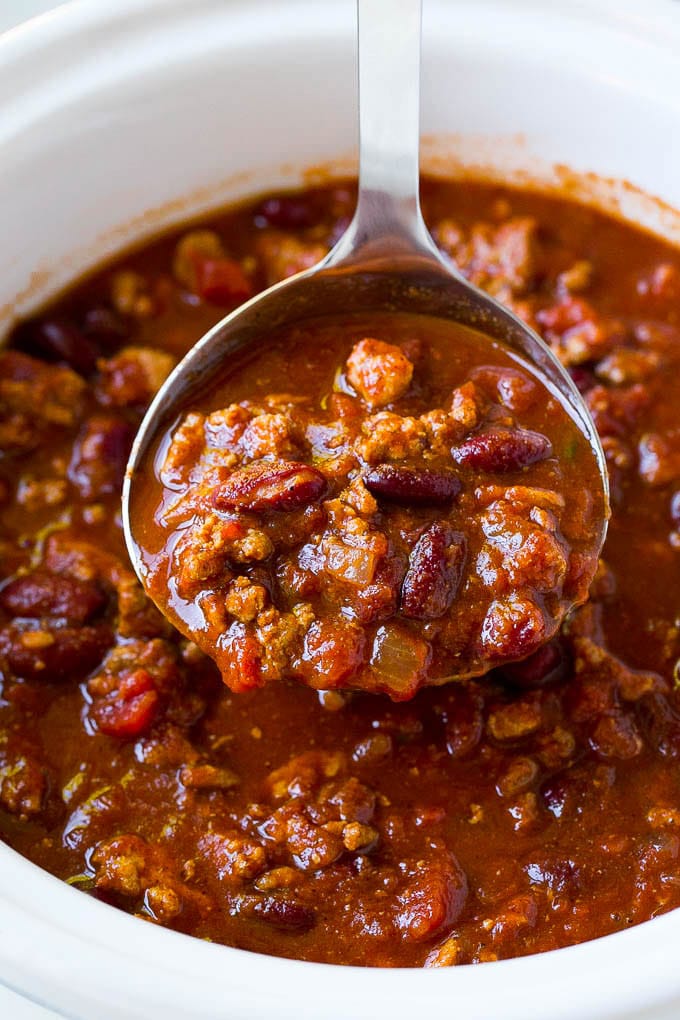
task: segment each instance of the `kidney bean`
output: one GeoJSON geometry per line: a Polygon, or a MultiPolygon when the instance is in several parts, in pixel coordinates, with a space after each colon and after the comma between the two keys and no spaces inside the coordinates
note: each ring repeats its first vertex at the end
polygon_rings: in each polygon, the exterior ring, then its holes
{"type": "Polygon", "coordinates": [[[256,219],[262,219],[271,226],[286,230],[294,230],[312,226],[319,221],[319,210],[306,198],[294,195],[285,195],[267,199],[261,203],[256,212],[256,219]]]}
{"type": "Polygon", "coordinates": [[[412,468],[388,464],[382,464],[367,473],[363,480],[366,487],[374,496],[387,501],[410,506],[433,505],[446,505],[452,502],[461,491],[461,482],[452,471],[438,471],[422,468],[412,468]]]}
{"type": "Polygon", "coordinates": [[[634,724],[628,715],[621,712],[614,712],[609,715],[603,716],[598,720],[590,736],[591,747],[604,759],[614,759],[627,760],[635,757],[643,750],[643,742],[634,724]]]}
{"type": "Polygon", "coordinates": [[[676,759],[680,754],[680,716],[674,711],[666,698],[658,692],[652,692],[641,698],[636,704],[636,718],[648,746],[664,758],[676,759]]]}
{"type": "Polygon", "coordinates": [[[459,692],[456,688],[451,697],[451,703],[447,707],[444,719],[445,725],[446,747],[448,754],[455,759],[462,759],[471,753],[479,743],[483,734],[483,724],[482,699],[463,688],[459,692]]]}
{"type": "Polygon", "coordinates": [[[511,663],[504,667],[500,671],[502,678],[520,689],[529,689],[541,687],[561,679],[565,676],[567,668],[567,658],[561,643],[556,639],[540,648],[521,662],[511,663]]]}
{"type": "Polygon", "coordinates": [[[548,778],[541,786],[540,793],[543,803],[547,810],[557,819],[561,818],[567,804],[567,801],[570,790],[569,779],[565,779],[564,774],[557,774],[548,778]]]}
{"type": "Polygon", "coordinates": [[[99,664],[105,652],[113,643],[113,636],[109,627],[104,625],[93,626],[53,628],[45,632],[52,642],[38,647],[26,643],[26,635],[37,632],[9,629],[0,635],[0,653],[4,652],[10,669],[15,676],[28,680],[45,680],[50,681],[70,679],[79,680],[99,664]]]}
{"type": "Polygon", "coordinates": [[[421,536],[411,554],[408,569],[402,585],[400,611],[407,617],[424,620],[437,619],[445,614],[456,596],[461,583],[466,556],[466,541],[463,535],[441,522],[435,522],[421,536]]]}
{"type": "Polygon", "coordinates": [[[300,932],[310,930],[316,924],[316,917],[313,910],[296,900],[271,895],[266,896],[254,903],[252,910],[253,915],[268,924],[283,930],[291,930],[300,932]]]}
{"type": "Polygon", "coordinates": [[[545,856],[525,865],[524,870],[532,886],[541,886],[550,891],[553,895],[562,894],[575,898],[582,888],[582,870],[576,862],[567,858],[545,856]]]}
{"type": "Polygon", "coordinates": [[[352,758],[355,763],[371,767],[381,763],[387,758],[391,756],[393,751],[393,740],[389,734],[378,732],[367,737],[356,744],[352,753],[352,758]]]}
{"type": "Polygon", "coordinates": [[[130,450],[134,437],[134,429],[122,418],[114,415],[100,414],[91,417],[84,425],[75,444],[68,472],[69,479],[76,487],[84,500],[96,499],[104,495],[118,492],[121,488],[130,450]]]}
{"type": "Polygon", "coordinates": [[[502,428],[498,427],[474,434],[457,447],[452,448],[452,456],[457,463],[465,466],[491,472],[506,472],[519,470],[548,457],[552,455],[552,446],[550,440],[540,433],[531,430],[502,428]]]}
{"type": "Polygon", "coordinates": [[[94,344],[79,330],[71,323],[64,319],[56,318],[32,321],[23,328],[22,345],[32,353],[37,354],[51,361],[64,361],[79,374],[88,375],[94,371],[98,352],[94,344]]]}
{"type": "Polygon", "coordinates": [[[0,605],[10,616],[31,618],[50,617],[62,617],[74,624],[83,624],[92,618],[103,606],[106,600],[105,596],[95,584],[53,574],[41,570],[37,570],[29,574],[16,578],[3,588],[0,594],[0,605]]]}
{"type": "Polygon", "coordinates": [[[570,366],[568,370],[574,384],[581,394],[585,393],[591,389],[596,385],[596,380],[595,376],[591,370],[582,365],[570,366]]]}
{"type": "Polygon", "coordinates": [[[97,305],[87,309],[83,319],[81,329],[86,336],[105,346],[116,346],[130,337],[130,330],[127,324],[114,310],[103,305],[97,305]]]}
{"type": "Polygon", "coordinates": [[[236,470],[228,479],[213,490],[211,498],[212,505],[219,510],[237,510],[290,512],[301,509],[320,498],[326,489],[326,480],[323,474],[312,466],[302,463],[281,460],[255,463],[236,470]]]}

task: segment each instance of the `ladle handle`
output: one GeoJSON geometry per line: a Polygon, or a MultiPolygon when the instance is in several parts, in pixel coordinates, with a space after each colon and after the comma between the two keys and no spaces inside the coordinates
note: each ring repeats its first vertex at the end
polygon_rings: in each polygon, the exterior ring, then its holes
{"type": "Polygon", "coordinates": [[[380,191],[388,193],[393,200],[414,208],[418,201],[420,98],[420,65],[422,0],[358,0],[359,131],[360,135],[360,185],[362,193],[380,191]]]}
{"type": "Polygon", "coordinates": [[[383,240],[404,249],[432,251],[433,245],[420,213],[419,191],[420,60],[422,0],[357,0],[358,23],[359,117],[359,195],[354,221],[332,256],[334,262],[348,261],[364,246],[378,247],[383,240]]]}

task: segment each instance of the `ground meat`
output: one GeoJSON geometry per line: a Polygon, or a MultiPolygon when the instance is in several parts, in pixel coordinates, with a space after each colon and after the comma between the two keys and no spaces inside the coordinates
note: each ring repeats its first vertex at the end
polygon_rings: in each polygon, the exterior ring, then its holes
{"type": "Polygon", "coordinates": [[[262,235],[258,240],[256,247],[256,254],[268,286],[304,270],[313,267],[327,254],[327,247],[321,243],[301,241],[294,235],[271,230],[262,235]]]}
{"type": "Polygon", "coordinates": [[[185,595],[201,590],[203,581],[222,575],[229,579],[227,568],[229,561],[238,564],[266,560],[274,548],[265,532],[257,528],[248,527],[246,522],[237,518],[225,518],[213,513],[206,516],[200,523],[191,527],[178,543],[175,551],[178,591],[185,595]]]}
{"type": "MultiPolygon", "coordinates": [[[[186,634],[216,659],[231,689],[242,690],[289,678],[332,689],[344,686],[386,691],[401,701],[428,682],[430,669],[468,676],[503,658],[525,655],[558,627],[562,597],[582,601],[589,572],[587,545],[595,531],[586,510],[569,521],[569,538],[559,529],[565,506],[563,466],[555,460],[555,444],[541,431],[519,427],[512,405],[552,423],[563,413],[551,398],[541,406],[535,382],[513,365],[475,366],[440,383],[436,408],[413,395],[435,369],[442,376],[441,346],[415,323],[389,320],[399,343],[345,334],[335,325],[331,336],[304,338],[298,329],[294,349],[303,357],[314,349],[348,352],[343,365],[325,365],[322,383],[335,374],[335,393],[306,389],[291,415],[291,397],[266,393],[267,365],[247,366],[259,379],[259,390],[248,399],[199,416],[193,410],[168,438],[162,476],[172,488],[163,495],[155,516],[169,538],[168,559],[151,558],[153,599],[165,603],[167,582],[188,605],[172,602],[173,619],[186,625],[190,605],[194,616],[186,634]],[[441,644],[415,633],[414,621],[444,621],[441,644]],[[570,543],[586,542],[572,564],[570,543]],[[343,393],[349,383],[362,401],[343,393]],[[398,413],[415,403],[418,415],[398,413]],[[508,500],[500,478],[511,480],[508,500]],[[371,412],[388,403],[395,409],[371,412]],[[346,621],[328,608],[338,607],[346,621]]],[[[474,351],[457,338],[460,359],[474,351]]]]}
{"type": "Polygon", "coordinates": [[[0,445],[2,449],[14,453],[28,451],[34,448],[50,429],[70,429],[77,423],[83,404],[85,385],[82,379],[70,369],[61,367],[49,367],[37,360],[13,350],[0,353],[0,445]]]}
{"type": "Polygon", "coordinates": [[[44,765],[35,757],[29,753],[18,753],[10,757],[0,746],[0,804],[6,811],[24,821],[39,815],[44,805],[48,788],[47,772],[44,765]]]}
{"type": "Polygon", "coordinates": [[[160,387],[174,366],[174,359],[166,352],[150,348],[131,346],[123,349],[111,359],[101,360],[98,365],[100,376],[97,388],[98,399],[105,406],[123,407],[145,405],[160,387]]]}
{"type": "Polygon", "coordinates": [[[369,407],[381,407],[393,402],[406,392],[413,376],[413,365],[406,356],[398,347],[380,340],[364,338],[355,345],[347,361],[347,380],[367,403],[369,407]]]}
{"type": "Polygon", "coordinates": [[[362,459],[369,464],[378,464],[390,459],[399,461],[417,458],[425,450],[427,441],[427,430],[425,424],[416,418],[399,416],[390,412],[384,411],[367,419],[362,426],[364,436],[357,446],[357,451],[362,459]]]}
{"type": "Polygon", "coordinates": [[[436,237],[443,249],[455,260],[466,276],[475,284],[500,297],[525,292],[532,280],[537,259],[538,234],[537,223],[533,218],[515,218],[497,227],[487,223],[474,224],[467,237],[457,224],[445,220],[438,226],[436,237]]]}

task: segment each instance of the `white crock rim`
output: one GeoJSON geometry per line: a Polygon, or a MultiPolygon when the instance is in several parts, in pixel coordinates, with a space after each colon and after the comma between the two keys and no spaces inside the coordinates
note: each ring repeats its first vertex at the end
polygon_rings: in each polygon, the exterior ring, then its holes
{"type": "MultiPolygon", "coordinates": [[[[280,959],[210,944],[144,923],[92,899],[54,878],[5,846],[0,846],[0,978],[7,986],[65,1015],[97,1016],[97,1002],[118,1002],[120,1016],[172,1015],[199,1018],[276,1015],[281,1018],[370,1017],[385,1003],[404,1003],[421,1013],[445,1007],[466,1019],[559,1020],[634,1016],[680,999],[680,972],[676,951],[680,935],[680,911],[674,911],[626,931],[553,952],[480,966],[428,971],[342,967],[280,959]]],[[[187,10],[186,0],[120,0],[114,5],[102,5],[100,0],[72,0],[0,36],[0,83],[29,60],[39,69],[44,61],[68,62],[73,40],[94,30],[132,31],[150,18],[172,18],[187,10]]],[[[621,31],[634,33],[642,45],[680,51],[680,7],[672,0],[646,0],[642,11],[637,0],[593,0],[569,5],[569,18],[606,20],[621,31]]],[[[561,0],[519,0],[518,7],[540,13],[566,11],[561,0]]],[[[249,0],[249,5],[275,11],[273,0],[249,0]]],[[[309,0],[287,0],[291,8],[308,9],[309,0]]],[[[192,6],[215,7],[220,0],[196,0],[192,6]]],[[[240,8],[247,0],[221,0],[240,8]]],[[[12,100],[3,89],[3,102],[12,100]]]]}

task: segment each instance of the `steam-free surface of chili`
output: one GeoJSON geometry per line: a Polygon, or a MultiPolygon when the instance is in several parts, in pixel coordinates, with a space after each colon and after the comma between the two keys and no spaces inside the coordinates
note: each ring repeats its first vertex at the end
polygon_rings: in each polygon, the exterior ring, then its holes
{"type": "MultiPolygon", "coordinates": [[[[680,417],[674,380],[680,368],[680,257],[674,248],[568,201],[474,184],[425,181],[423,206],[436,239],[473,281],[489,289],[539,330],[568,367],[594,415],[611,471],[613,520],[588,602],[572,614],[557,636],[522,663],[467,682],[420,690],[411,701],[395,702],[383,693],[349,694],[310,669],[313,690],[284,678],[239,694],[226,688],[210,658],[171,627],[144,594],[126,560],[119,519],[121,479],[133,433],[149,400],[181,354],[228,309],[269,283],[316,261],[342,231],[353,205],[351,184],[269,198],[142,249],[79,285],[39,317],[18,327],[0,361],[0,677],[0,833],[9,845],[74,886],[148,920],[233,946],[302,959],[380,966],[444,966],[524,955],[578,942],[643,921],[680,904],[680,702],[675,687],[680,646],[680,417]]],[[[503,426],[546,435],[555,453],[560,436],[523,404],[524,372],[494,355],[483,378],[463,366],[455,379],[435,370],[436,336],[350,324],[315,362],[310,381],[329,392],[327,412],[271,408],[263,398],[294,392],[309,356],[299,347],[285,386],[272,384],[287,356],[280,350],[250,378],[247,368],[211,412],[245,400],[319,429],[358,410],[357,442],[366,418],[386,413],[416,419],[437,408],[451,412],[450,393],[470,381],[480,392],[481,413],[508,416],[503,426]],[[362,348],[348,369],[353,350],[366,338],[390,345],[413,366],[407,389],[378,407],[362,348]]],[[[537,508],[554,517],[572,555],[565,510],[518,491],[541,488],[571,501],[579,481],[498,477],[466,483],[469,466],[456,465],[443,515],[454,532],[455,500],[468,499],[482,516],[498,500],[521,518],[537,508]]],[[[392,625],[439,654],[436,633],[449,610],[452,582],[404,590],[405,572],[392,587],[403,601],[388,620],[377,620],[362,661],[371,662],[378,628],[392,625]]],[[[441,508],[405,506],[394,498],[395,458],[382,456],[363,473],[383,467],[366,490],[391,528],[405,516],[419,521],[401,555],[406,573],[417,546],[437,547],[441,508]]],[[[249,627],[277,603],[256,560],[242,568],[231,558],[227,570],[265,591],[224,590],[249,627]]],[[[267,532],[269,507],[236,507],[225,477],[218,514],[254,513],[253,531],[267,532]]],[[[357,626],[341,576],[325,601],[342,625],[357,626]]],[[[283,564],[276,577],[291,590],[304,580],[283,564]]],[[[511,470],[548,473],[550,455],[511,470]]],[[[277,458],[320,468],[302,449],[277,458]]],[[[283,614],[321,597],[295,592],[283,614]]],[[[248,476],[235,495],[262,493],[248,476]]],[[[283,518],[305,510],[282,510],[273,545],[282,540],[283,518]]],[[[333,561],[341,573],[352,565],[341,549],[333,561]]],[[[473,542],[466,551],[466,571],[479,561],[473,542]]],[[[317,500],[340,499],[330,485],[317,500]]],[[[258,415],[247,410],[244,432],[258,415]]]]}

